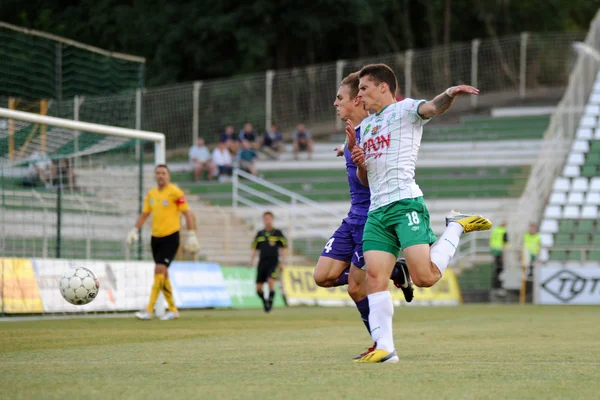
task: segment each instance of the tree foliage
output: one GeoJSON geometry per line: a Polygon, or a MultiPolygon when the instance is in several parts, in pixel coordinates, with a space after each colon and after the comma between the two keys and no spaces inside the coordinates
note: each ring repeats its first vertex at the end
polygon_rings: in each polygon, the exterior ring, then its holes
{"type": "Polygon", "coordinates": [[[600,4],[600,0],[315,0],[308,1],[284,0],[59,0],[5,0],[0,3],[0,20],[14,24],[57,34],[106,49],[147,57],[147,85],[153,85],[226,76],[261,71],[272,68],[286,68],[345,58],[354,58],[440,45],[448,42],[519,33],[523,31],[539,32],[558,31],[586,31],[600,4]]]}

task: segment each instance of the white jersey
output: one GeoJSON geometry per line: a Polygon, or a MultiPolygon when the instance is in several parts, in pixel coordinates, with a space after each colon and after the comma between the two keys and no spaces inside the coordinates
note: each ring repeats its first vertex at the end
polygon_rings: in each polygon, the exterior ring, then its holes
{"type": "Polygon", "coordinates": [[[376,209],[396,201],[409,198],[414,198],[424,195],[414,179],[417,157],[422,137],[423,125],[427,123],[430,119],[423,119],[417,112],[418,108],[425,100],[406,99],[399,102],[390,104],[379,113],[370,115],[361,124],[361,145],[365,153],[369,185],[371,193],[371,201],[370,210],[376,209]]]}

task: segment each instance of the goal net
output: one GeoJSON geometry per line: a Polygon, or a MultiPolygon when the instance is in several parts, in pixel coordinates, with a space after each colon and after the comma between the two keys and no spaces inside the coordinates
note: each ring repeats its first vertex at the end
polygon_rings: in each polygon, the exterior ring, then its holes
{"type": "Polygon", "coordinates": [[[125,243],[125,238],[141,208],[143,197],[153,184],[153,165],[165,162],[165,138],[163,134],[47,116],[47,105],[42,102],[29,107],[30,112],[0,107],[0,291],[1,313],[60,312],[124,310],[140,309],[147,302],[153,271],[148,241],[149,231],[144,228],[139,243],[129,248],[125,243]],[[75,265],[87,267],[93,270],[106,285],[94,302],[82,307],[70,305],[63,300],[58,289],[58,280],[64,268],[75,265]],[[145,264],[143,268],[135,263],[145,264]]]}

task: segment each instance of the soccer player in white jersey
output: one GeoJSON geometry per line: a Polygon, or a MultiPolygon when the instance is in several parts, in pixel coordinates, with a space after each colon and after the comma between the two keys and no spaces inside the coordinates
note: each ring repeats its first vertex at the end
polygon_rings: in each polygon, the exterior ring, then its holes
{"type": "Polygon", "coordinates": [[[430,287],[439,280],[454,254],[463,233],[491,229],[491,221],[479,216],[462,215],[453,211],[446,216],[446,229],[438,242],[430,227],[428,211],[423,200],[423,194],[413,178],[424,125],[434,116],[444,113],[458,95],[478,95],[478,89],[464,85],[451,87],[431,101],[408,99],[396,102],[394,95],[397,85],[396,75],[386,64],[372,64],[362,68],[360,72],[359,94],[367,110],[374,113],[362,121],[360,126],[361,136],[359,145],[351,146],[357,141],[352,123],[347,123],[348,146],[352,148],[352,159],[357,165],[357,175],[363,184],[370,187],[371,203],[363,237],[363,248],[367,272],[367,291],[370,308],[369,319],[372,338],[377,345],[374,351],[355,361],[369,363],[393,363],[399,360],[395,350],[392,331],[393,303],[388,288],[388,280],[401,248],[413,283],[420,287],[430,287]]]}

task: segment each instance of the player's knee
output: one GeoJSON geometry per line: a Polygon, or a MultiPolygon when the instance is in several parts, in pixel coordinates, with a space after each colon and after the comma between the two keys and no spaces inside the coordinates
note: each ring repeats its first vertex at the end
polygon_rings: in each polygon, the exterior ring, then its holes
{"type": "Polygon", "coordinates": [[[348,286],[348,293],[352,300],[357,301],[362,300],[365,296],[366,298],[366,287],[357,283],[354,281],[349,281],[348,286]]]}
{"type": "Polygon", "coordinates": [[[327,273],[317,267],[314,272],[313,275],[314,280],[317,286],[323,287],[327,287],[331,286],[329,277],[328,277],[327,273]]]}
{"type": "Polygon", "coordinates": [[[426,271],[415,274],[411,274],[411,278],[414,285],[421,288],[426,288],[431,287],[439,280],[439,276],[430,271],[426,271]]]}

